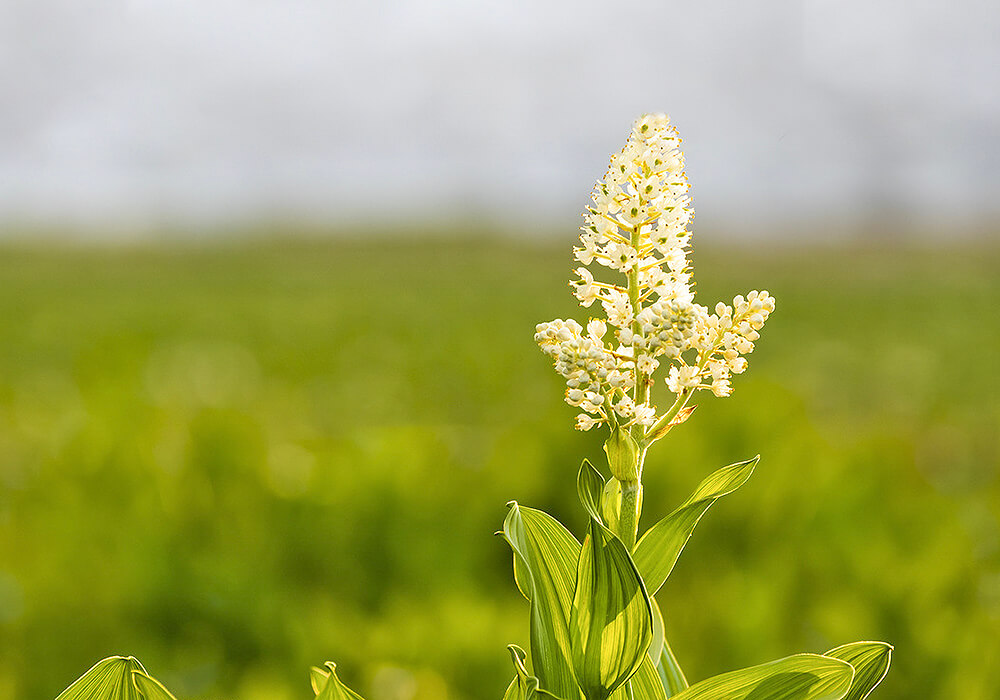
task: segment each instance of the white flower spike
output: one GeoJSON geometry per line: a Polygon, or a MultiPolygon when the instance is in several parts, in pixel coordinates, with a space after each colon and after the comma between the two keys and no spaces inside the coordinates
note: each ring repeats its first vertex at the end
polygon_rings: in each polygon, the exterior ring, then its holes
{"type": "Polygon", "coordinates": [[[584,431],[606,422],[610,428],[630,426],[633,436],[647,443],[657,439],[695,392],[703,388],[722,398],[732,394],[731,375],[743,373],[763,325],[775,307],[774,300],[765,290],[735,297],[732,306],[719,302],[711,313],[707,307],[695,303],[688,255],[692,214],[680,138],[665,114],[647,114],[637,119],[623,149],[612,156],[607,172],[594,188],[580,236],[581,246],[574,249],[578,278],[570,283],[582,307],[593,308],[597,300],[606,317],[590,319],[585,330],[577,321],[560,319],[537,325],[535,339],[567,382],[566,402],[585,411],[577,416],[577,428],[584,431]],[[664,371],[667,388],[676,395],[669,409],[660,415],[650,396],[656,371],[664,371]],[[618,280],[606,282],[595,279],[595,264],[616,273],[618,280]]]}

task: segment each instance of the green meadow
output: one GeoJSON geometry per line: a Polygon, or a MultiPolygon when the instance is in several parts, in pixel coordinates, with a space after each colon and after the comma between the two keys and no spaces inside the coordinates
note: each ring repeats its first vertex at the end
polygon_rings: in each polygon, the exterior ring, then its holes
{"type": "MultiPolygon", "coordinates": [[[[528,645],[528,610],[512,582],[510,549],[496,536],[510,500],[548,510],[580,533],[585,519],[573,484],[580,461],[601,461],[601,435],[576,433],[561,381],[531,339],[537,321],[585,315],[568,291],[573,235],[538,243],[493,239],[262,240],[108,247],[7,245],[0,250],[0,698],[50,700],[95,662],[111,654],[133,654],[182,700],[289,700],[310,698],[308,667],[333,659],[343,680],[371,700],[499,700],[512,674],[506,644],[528,645]]],[[[650,452],[644,477],[646,512],[662,515],[681,502],[710,470],[762,454],[752,481],[707,513],[658,598],[673,649],[691,681],[802,651],[822,651],[855,639],[883,639],[895,645],[892,669],[873,698],[994,700],[1000,690],[1000,246],[707,246],[696,236],[694,262],[699,302],[707,305],[764,287],[778,303],[730,399],[700,396],[694,416],[650,452]]]]}

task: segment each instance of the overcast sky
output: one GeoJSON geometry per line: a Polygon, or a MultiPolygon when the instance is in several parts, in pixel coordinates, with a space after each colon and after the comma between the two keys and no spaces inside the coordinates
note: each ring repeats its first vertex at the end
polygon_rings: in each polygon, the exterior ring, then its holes
{"type": "Polygon", "coordinates": [[[856,219],[892,212],[919,223],[1000,215],[1000,4],[994,0],[809,0],[642,2],[400,0],[394,3],[285,0],[3,0],[0,14],[0,221],[162,224],[166,222],[216,223],[264,217],[340,221],[469,216],[575,224],[591,187],[626,136],[632,118],[645,111],[668,111],[683,135],[698,222],[757,230],[796,218],[856,219]]]}

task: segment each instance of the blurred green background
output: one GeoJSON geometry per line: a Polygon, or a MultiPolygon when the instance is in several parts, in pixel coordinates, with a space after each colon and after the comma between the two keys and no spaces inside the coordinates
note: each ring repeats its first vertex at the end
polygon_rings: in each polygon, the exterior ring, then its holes
{"type": "MultiPolygon", "coordinates": [[[[559,379],[531,340],[536,321],[584,315],[567,291],[571,240],[379,238],[278,240],[101,247],[6,245],[0,253],[0,698],[52,698],[99,658],[132,653],[181,698],[306,699],[309,666],[333,658],[345,680],[372,700],[499,699],[511,675],[505,644],[527,642],[527,609],[511,582],[509,549],[495,536],[509,499],[549,510],[579,533],[583,520],[572,483],[581,458],[600,458],[600,435],[575,433],[559,379]]],[[[703,397],[693,418],[649,454],[644,525],[673,508],[713,469],[761,453],[761,464],[748,486],[718,503],[703,521],[659,598],[674,649],[691,680],[801,651],[818,651],[856,639],[885,639],[895,644],[894,664],[878,698],[1000,698],[1000,248],[983,244],[945,247],[793,246],[757,242],[752,248],[708,248],[702,235],[693,253],[699,300],[709,305],[756,287],[771,290],[779,304],[730,400],[703,397]]]]}

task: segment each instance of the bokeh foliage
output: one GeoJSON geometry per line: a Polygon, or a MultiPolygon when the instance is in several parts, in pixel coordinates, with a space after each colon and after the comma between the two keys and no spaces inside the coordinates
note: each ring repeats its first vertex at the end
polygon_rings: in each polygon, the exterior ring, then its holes
{"type": "MultiPolygon", "coordinates": [[[[601,459],[600,436],[575,434],[559,380],[531,340],[535,322],[576,312],[563,281],[570,266],[569,243],[375,239],[106,248],[6,247],[0,255],[0,698],[52,698],[100,657],[133,653],[179,697],[283,700],[309,696],[303,670],[328,658],[337,658],[342,677],[372,700],[496,698],[510,679],[507,643],[527,643],[527,613],[510,577],[510,550],[493,535],[510,499],[546,509],[581,533],[584,521],[573,484],[581,458],[601,459]]],[[[645,478],[647,511],[670,511],[710,470],[761,453],[754,479],[712,509],[658,596],[674,651],[692,680],[804,650],[820,651],[854,639],[885,639],[895,644],[894,669],[877,692],[880,698],[996,698],[1000,693],[1000,250],[993,247],[904,249],[850,247],[704,250],[704,235],[693,252],[699,293],[711,301],[764,286],[778,298],[778,308],[731,399],[702,398],[694,417],[650,453],[645,478]]]]}

